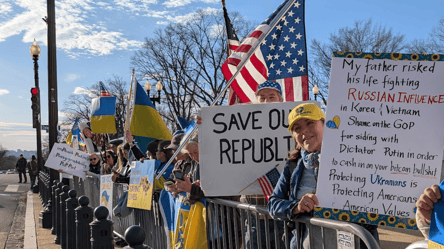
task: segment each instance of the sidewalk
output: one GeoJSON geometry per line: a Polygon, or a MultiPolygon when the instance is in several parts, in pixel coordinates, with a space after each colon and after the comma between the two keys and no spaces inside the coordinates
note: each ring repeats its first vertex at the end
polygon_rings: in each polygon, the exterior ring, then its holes
{"type": "MultiPolygon", "coordinates": [[[[49,249],[60,249],[60,245],[56,245],[54,242],[55,235],[51,235],[51,229],[39,228],[39,215],[43,208],[42,204],[41,204],[39,195],[29,192],[28,195],[28,199],[26,211],[25,232],[25,248],[28,249],[40,248],[49,249]],[[34,215],[32,218],[32,212],[34,215]]],[[[409,230],[386,227],[380,228],[378,230],[380,235],[381,249],[405,249],[410,244],[416,241],[423,240],[422,234],[416,230],[409,230]]],[[[115,248],[122,248],[117,246],[115,244],[115,248]]]]}
{"type": "MultiPolygon", "coordinates": [[[[50,249],[60,249],[60,245],[54,244],[55,235],[51,234],[51,229],[40,228],[39,223],[39,213],[43,210],[43,206],[40,200],[39,194],[28,192],[28,199],[26,211],[25,232],[25,244],[24,248],[29,249],[35,249],[39,248],[50,249]],[[31,215],[28,217],[28,213],[31,215]],[[32,213],[34,214],[32,217],[32,213]]],[[[116,245],[115,244],[115,248],[123,248],[116,245]]]]}
{"type": "MultiPolygon", "coordinates": [[[[60,245],[55,244],[54,241],[55,235],[51,235],[51,229],[48,229],[40,228],[39,223],[39,215],[43,208],[42,204],[40,200],[39,194],[31,193],[32,197],[33,205],[34,203],[33,207],[35,230],[35,234],[37,246],[37,247],[34,248],[56,249],[60,249],[60,245]]],[[[25,231],[25,242],[26,240],[26,232],[28,229],[28,220],[26,220],[25,231]]],[[[28,193],[28,203],[30,199],[28,193]]],[[[27,248],[26,245],[25,248],[27,248]]]]}

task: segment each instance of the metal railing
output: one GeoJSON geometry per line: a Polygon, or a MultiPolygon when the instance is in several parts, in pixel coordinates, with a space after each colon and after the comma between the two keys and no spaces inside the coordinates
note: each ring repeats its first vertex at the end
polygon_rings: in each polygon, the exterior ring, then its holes
{"type": "MultiPolygon", "coordinates": [[[[292,235],[292,228],[288,227],[284,221],[272,219],[268,214],[268,210],[264,207],[246,204],[234,201],[214,198],[207,198],[207,228],[208,248],[215,249],[239,248],[246,249],[253,249],[290,248],[290,240],[292,236],[284,236],[283,241],[280,229],[285,234],[292,235]],[[263,232],[260,223],[265,223],[263,232]],[[270,230],[271,226],[277,229],[270,230]]],[[[361,239],[367,247],[373,249],[380,249],[379,245],[372,235],[360,225],[348,222],[319,218],[301,217],[292,221],[297,232],[304,226],[308,229],[309,248],[324,248],[333,249],[338,248],[337,243],[338,230],[352,234],[355,248],[359,248],[361,239]]],[[[126,229],[133,225],[139,225],[145,230],[146,234],[145,244],[152,248],[160,249],[167,248],[167,239],[158,202],[153,202],[152,210],[134,209],[131,214],[123,218],[113,216],[114,228],[114,233],[122,238],[126,229]]],[[[90,206],[94,208],[100,205],[100,182],[98,178],[89,176],[83,180],[75,177],[70,181],[70,187],[76,189],[78,196],[85,195],[90,198],[90,206]]],[[[117,201],[127,189],[128,185],[113,183],[113,203],[117,203],[117,201]]],[[[296,240],[300,241],[303,234],[296,232],[296,240]]],[[[296,248],[303,248],[300,242],[296,248]]]]}

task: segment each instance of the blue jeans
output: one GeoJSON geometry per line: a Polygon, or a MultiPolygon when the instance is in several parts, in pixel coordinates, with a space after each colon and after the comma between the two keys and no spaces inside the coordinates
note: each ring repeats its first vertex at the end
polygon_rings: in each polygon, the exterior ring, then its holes
{"type": "Polygon", "coordinates": [[[32,189],[35,184],[36,179],[36,175],[34,175],[31,173],[28,175],[30,176],[31,186],[30,188],[32,189]]]}
{"type": "MultiPolygon", "coordinates": [[[[274,220],[269,218],[269,225],[267,229],[265,226],[265,219],[259,219],[260,227],[261,243],[262,249],[266,249],[266,228],[269,233],[270,240],[270,244],[271,248],[275,248],[275,233],[274,220]]],[[[258,244],[257,231],[256,220],[255,215],[252,214],[251,217],[252,223],[251,230],[252,234],[250,234],[250,230],[248,228],[248,218],[246,221],[246,243],[247,247],[245,248],[249,248],[251,242],[253,246],[252,248],[259,248],[258,244]]],[[[280,220],[277,224],[278,231],[279,245],[279,249],[285,249],[285,243],[282,239],[284,234],[284,229],[285,223],[280,220]]]]}

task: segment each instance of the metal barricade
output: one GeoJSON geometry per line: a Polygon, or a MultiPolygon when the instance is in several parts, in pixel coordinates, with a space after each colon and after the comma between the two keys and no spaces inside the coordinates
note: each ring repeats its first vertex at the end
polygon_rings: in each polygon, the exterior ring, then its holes
{"type": "MultiPolygon", "coordinates": [[[[246,204],[234,201],[212,198],[207,198],[207,229],[208,249],[239,249],[253,249],[290,248],[290,240],[292,236],[292,230],[282,221],[272,219],[268,214],[268,210],[264,207],[246,204]],[[291,236],[282,236],[283,232],[291,236]]],[[[338,234],[345,232],[351,234],[355,248],[359,248],[361,239],[369,249],[381,249],[372,235],[360,225],[348,222],[320,218],[302,217],[293,221],[295,225],[296,230],[300,231],[302,226],[308,227],[308,237],[310,248],[338,248],[338,234]]],[[[113,216],[114,232],[117,236],[122,238],[126,229],[134,224],[143,228],[146,233],[145,244],[152,248],[167,249],[167,238],[158,202],[153,202],[152,210],[134,209],[131,214],[123,218],[113,216]]],[[[74,177],[70,183],[77,192],[90,198],[90,206],[94,208],[100,205],[100,179],[88,175],[85,179],[74,177]]],[[[129,187],[125,184],[113,183],[113,204],[117,202],[122,195],[129,187]]],[[[296,232],[297,240],[304,235],[296,232]]],[[[299,245],[298,249],[303,247],[299,245]]]]}
{"type": "MultiPolygon", "coordinates": [[[[339,232],[345,232],[353,235],[352,242],[358,249],[361,239],[369,249],[380,249],[379,245],[373,236],[364,228],[357,224],[335,220],[320,218],[315,218],[306,216],[293,220],[295,224],[296,229],[300,228],[303,224],[309,228],[309,232],[310,248],[323,248],[334,249],[338,248],[338,236],[339,232]],[[332,237],[332,231],[337,233],[332,237]],[[330,229],[330,233],[326,232],[330,229]]],[[[222,239],[218,239],[210,241],[212,249],[219,248],[239,248],[237,245],[233,247],[226,241],[231,238],[229,232],[224,235],[223,232],[229,224],[225,223],[224,212],[219,213],[219,211],[223,211],[227,208],[234,208],[240,211],[240,221],[247,221],[248,226],[242,229],[242,235],[247,234],[252,231],[251,220],[253,215],[258,225],[261,218],[264,219],[266,228],[270,221],[279,226],[284,225],[285,229],[285,234],[290,234],[291,232],[282,222],[278,223],[274,220],[270,219],[268,215],[268,211],[265,207],[255,206],[227,200],[217,199],[211,199],[207,198],[207,209],[210,216],[214,213],[218,225],[222,230],[222,239]],[[222,219],[222,223],[217,219],[222,219]]],[[[263,248],[261,245],[261,239],[266,239],[266,249],[275,248],[279,248],[278,241],[281,242],[277,236],[278,231],[274,229],[274,234],[270,234],[269,230],[265,229],[265,236],[261,236],[260,226],[257,226],[257,247],[253,247],[252,243],[247,246],[247,236],[242,236],[242,248],[263,248]],[[271,236],[275,236],[275,245],[271,245],[270,240],[271,236]]],[[[286,248],[290,248],[290,236],[285,236],[285,242],[286,248]]],[[[206,228],[210,227],[210,234],[212,233],[211,229],[213,220],[210,219],[206,228]]]]}

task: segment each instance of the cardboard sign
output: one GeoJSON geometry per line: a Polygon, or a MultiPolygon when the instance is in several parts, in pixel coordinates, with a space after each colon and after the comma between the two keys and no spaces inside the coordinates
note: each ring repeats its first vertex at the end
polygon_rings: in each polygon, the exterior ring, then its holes
{"type": "Polygon", "coordinates": [[[104,206],[108,208],[109,214],[109,218],[111,218],[113,213],[113,183],[111,179],[112,175],[113,174],[108,174],[110,175],[102,175],[100,178],[100,206],[104,206]]]}
{"type": "Polygon", "coordinates": [[[56,170],[61,170],[64,172],[77,176],[81,178],[85,178],[85,171],[89,171],[89,154],[83,152],[72,148],[67,144],[63,144],[55,143],[45,164],[45,166],[56,170]]]}
{"type": "Polygon", "coordinates": [[[132,166],[129,185],[127,206],[140,209],[151,210],[152,197],[154,177],[155,160],[144,160],[144,162],[136,161],[132,163],[131,168],[132,166]]]}
{"type": "Polygon", "coordinates": [[[407,60],[411,58],[419,59],[420,55],[384,54],[380,55],[370,54],[351,54],[342,56],[335,54],[332,63],[328,108],[326,115],[317,190],[317,194],[321,207],[332,208],[318,213],[322,217],[334,217],[342,220],[410,228],[416,228],[414,209],[417,200],[426,187],[439,183],[441,175],[444,130],[442,126],[444,119],[444,61],[432,61],[433,57],[415,61],[407,60]]]}
{"type": "Polygon", "coordinates": [[[279,103],[246,105],[205,107],[201,110],[202,123],[199,127],[199,141],[201,184],[206,196],[228,196],[244,194],[264,194],[256,180],[278,164],[278,170],[282,172],[289,151],[295,148],[294,142],[288,129],[288,114],[298,105],[303,102],[285,102],[279,103]]]}

